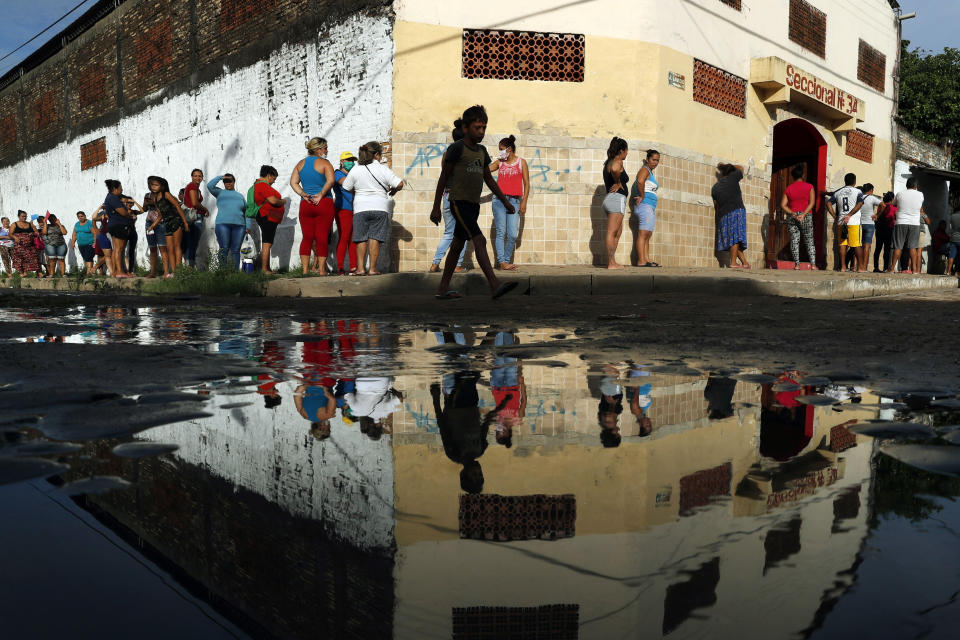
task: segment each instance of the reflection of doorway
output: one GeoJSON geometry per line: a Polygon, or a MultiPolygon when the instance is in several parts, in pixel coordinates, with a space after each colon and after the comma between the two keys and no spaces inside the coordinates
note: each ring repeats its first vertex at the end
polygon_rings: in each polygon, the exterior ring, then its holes
{"type": "MultiPolygon", "coordinates": [[[[789,245],[789,233],[783,221],[783,215],[780,204],[784,191],[791,181],[790,170],[795,164],[803,164],[806,169],[804,180],[813,184],[817,193],[816,203],[814,207],[814,235],[818,266],[824,269],[826,265],[824,234],[825,234],[823,193],[825,188],[827,143],[813,125],[801,118],[793,118],[777,124],[774,128],[773,161],[771,180],[771,195],[769,205],[770,221],[766,251],[766,267],[771,268],[793,268],[789,245]]],[[[810,268],[805,247],[801,243],[801,268],[810,268]]]]}

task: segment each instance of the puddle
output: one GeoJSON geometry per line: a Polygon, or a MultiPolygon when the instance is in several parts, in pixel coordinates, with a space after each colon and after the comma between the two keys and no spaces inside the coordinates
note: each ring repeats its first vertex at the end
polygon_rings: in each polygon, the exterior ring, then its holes
{"type": "MultiPolygon", "coordinates": [[[[23,366],[0,381],[0,507],[21,516],[0,534],[5,552],[30,556],[13,568],[19,589],[2,591],[15,635],[36,633],[36,620],[48,611],[47,582],[83,580],[72,598],[69,625],[105,630],[101,604],[118,584],[158,593],[137,607],[144,619],[193,620],[209,636],[420,638],[541,637],[559,638],[666,637],[833,637],[850,628],[872,636],[949,636],[960,611],[954,594],[960,524],[960,404],[955,390],[928,388],[895,378],[883,362],[865,372],[780,370],[733,361],[723,366],[686,356],[655,362],[612,328],[423,325],[339,318],[224,315],[222,311],[74,307],[48,314],[0,309],[8,353],[23,349],[57,367],[23,366]],[[70,557],[96,557],[100,570],[74,577],[70,557]],[[69,362],[97,377],[62,383],[69,362]],[[63,534],[78,521],[92,537],[63,534]]],[[[137,629],[141,637],[169,637],[169,627],[137,629]]]]}

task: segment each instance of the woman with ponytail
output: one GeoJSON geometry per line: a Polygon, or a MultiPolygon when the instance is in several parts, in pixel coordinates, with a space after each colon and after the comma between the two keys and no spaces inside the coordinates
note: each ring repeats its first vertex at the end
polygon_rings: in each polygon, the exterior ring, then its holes
{"type": "Polygon", "coordinates": [[[628,191],[628,177],[623,162],[628,153],[628,144],[623,138],[613,137],[607,151],[607,159],[603,165],[602,174],[606,194],[602,206],[608,217],[608,223],[605,241],[608,264],[607,269],[621,269],[624,267],[616,262],[615,255],[622,231],[623,218],[626,210],[628,191]]]}
{"type": "Polygon", "coordinates": [[[404,185],[403,181],[382,163],[382,145],[376,141],[371,141],[359,148],[358,163],[352,168],[342,183],[342,189],[354,192],[354,210],[353,241],[357,243],[358,257],[358,275],[379,275],[376,265],[379,257],[381,245],[388,240],[391,221],[392,205],[392,198],[404,185]],[[365,269],[365,258],[369,248],[369,268],[365,269]]]}
{"type": "Polygon", "coordinates": [[[527,162],[516,155],[515,136],[511,135],[499,141],[499,157],[490,164],[490,172],[497,171],[497,183],[517,212],[509,214],[501,200],[495,198],[492,203],[496,232],[495,241],[496,263],[499,268],[505,270],[513,270],[517,268],[512,259],[520,225],[520,215],[525,214],[530,188],[529,172],[527,162]]]}
{"type": "Polygon", "coordinates": [[[326,159],[327,151],[327,142],[324,138],[313,137],[304,144],[309,154],[295,166],[290,179],[290,186],[302,199],[300,203],[299,216],[303,236],[300,246],[301,263],[304,275],[311,270],[311,250],[315,251],[316,258],[319,263],[314,270],[321,275],[327,275],[327,259],[329,251],[329,238],[336,215],[332,190],[335,182],[333,165],[326,159]]]}

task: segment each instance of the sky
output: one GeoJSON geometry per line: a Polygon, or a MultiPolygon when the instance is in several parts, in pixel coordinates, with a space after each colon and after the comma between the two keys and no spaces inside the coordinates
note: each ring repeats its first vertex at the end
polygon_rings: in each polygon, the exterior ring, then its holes
{"type": "MultiPolygon", "coordinates": [[[[911,42],[911,46],[938,52],[948,46],[960,48],[960,32],[955,28],[960,22],[960,0],[899,0],[904,13],[917,11],[919,17],[903,22],[903,37],[911,42]]],[[[81,0],[0,0],[0,9],[4,19],[0,24],[0,57],[5,56],[78,4],[81,0]]],[[[95,4],[95,0],[85,0],[80,7],[65,20],[16,53],[0,62],[0,76],[6,72],[95,4]]],[[[747,0],[767,2],[772,0],[747,0]]]]}

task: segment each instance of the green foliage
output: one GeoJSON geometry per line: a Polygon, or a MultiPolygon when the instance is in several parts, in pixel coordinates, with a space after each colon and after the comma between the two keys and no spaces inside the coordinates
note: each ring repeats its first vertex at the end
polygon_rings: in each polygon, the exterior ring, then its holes
{"type": "Polygon", "coordinates": [[[876,458],[874,494],[874,519],[886,516],[899,516],[918,523],[943,509],[934,498],[954,499],[960,495],[960,479],[954,478],[917,469],[886,455],[878,454],[876,458]]]}
{"type": "MultiPolygon", "coordinates": [[[[960,49],[948,47],[940,53],[934,53],[920,49],[909,50],[909,41],[903,41],[900,68],[899,114],[904,125],[917,137],[936,144],[943,144],[946,140],[960,141],[960,49]]],[[[953,170],[960,170],[960,154],[953,154],[953,170]]]]}
{"type": "Polygon", "coordinates": [[[199,294],[215,296],[264,296],[266,284],[272,278],[259,272],[248,274],[234,270],[232,266],[225,268],[217,268],[207,271],[201,271],[180,265],[174,272],[174,277],[170,279],[161,278],[143,281],[142,292],[146,294],[199,294]]]}

